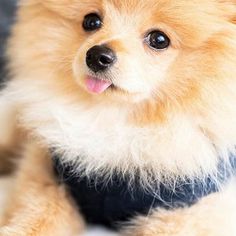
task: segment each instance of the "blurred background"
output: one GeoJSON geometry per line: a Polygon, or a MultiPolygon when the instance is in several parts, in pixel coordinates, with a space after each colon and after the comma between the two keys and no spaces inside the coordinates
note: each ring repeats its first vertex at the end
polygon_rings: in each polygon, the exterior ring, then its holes
{"type": "Polygon", "coordinates": [[[6,79],[6,71],[5,69],[6,59],[4,56],[5,47],[7,38],[9,35],[10,31],[10,27],[14,21],[15,12],[16,8],[16,0],[0,0],[0,82],[2,86],[2,82],[6,79]]]}

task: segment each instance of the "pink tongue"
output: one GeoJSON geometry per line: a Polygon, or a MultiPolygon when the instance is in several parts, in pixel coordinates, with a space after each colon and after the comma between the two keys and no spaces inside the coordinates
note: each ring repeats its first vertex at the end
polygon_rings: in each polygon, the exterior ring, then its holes
{"type": "Polygon", "coordinates": [[[89,92],[90,92],[94,93],[99,94],[103,92],[110,86],[111,86],[112,83],[108,81],[100,80],[92,77],[88,77],[86,80],[86,86],[89,92]]]}

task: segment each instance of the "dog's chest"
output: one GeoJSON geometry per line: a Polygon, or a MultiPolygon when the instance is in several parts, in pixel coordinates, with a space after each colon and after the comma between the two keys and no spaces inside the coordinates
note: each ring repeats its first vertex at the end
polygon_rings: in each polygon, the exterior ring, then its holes
{"type": "MultiPolygon", "coordinates": [[[[119,224],[123,223],[130,220],[137,215],[147,215],[154,209],[162,208],[170,210],[174,210],[176,208],[190,206],[195,203],[200,199],[205,196],[218,191],[218,188],[214,181],[209,177],[201,181],[198,180],[176,183],[175,188],[173,189],[162,184],[156,187],[156,191],[151,193],[142,189],[139,184],[138,180],[131,185],[130,184],[128,179],[121,180],[117,175],[108,184],[103,184],[102,179],[98,179],[94,175],[94,179],[82,178],[77,177],[72,175],[72,166],[65,166],[61,164],[58,158],[54,158],[54,164],[57,175],[62,182],[66,185],[78,206],[78,208],[88,223],[101,225],[112,228],[118,228],[119,224]]],[[[222,181],[226,181],[223,178],[222,181]]]]}

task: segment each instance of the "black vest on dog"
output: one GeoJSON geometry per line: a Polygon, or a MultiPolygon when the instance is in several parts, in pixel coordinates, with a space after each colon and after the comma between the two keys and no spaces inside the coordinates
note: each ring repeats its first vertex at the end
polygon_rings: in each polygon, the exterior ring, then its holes
{"type": "MultiPolygon", "coordinates": [[[[69,165],[63,165],[58,157],[54,157],[54,164],[57,175],[62,183],[66,184],[73,197],[78,205],[80,211],[88,223],[102,225],[111,228],[118,228],[119,224],[127,221],[140,214],[145,215],[149,214],[152,209],[164,208],[165,209],[171,209],[189,206],[193,205],[200,199],[208,195],[219,191],[219,186],[210,176],[202,180],[198,179],[191,181],[186,180],[177,182],[174,189],[173,189],[161,184],[158,188],[156,195],[143,190],[143,188],[139,187],[139,182],[130,188],[128,180],[122,179],[116,176],[110,182],[105,185],[99,181],[95,183],[94,179],[83,177],[83,178],[72,175],[73,167],[69,165]]],[[[224,162],[220,162],[218,169],[218,175],[216,176],[218,184],[224,184],[235,174],[236,166],[235,158],[231,158],[231,166],[227,165],[227,168],[224,162]]]]}

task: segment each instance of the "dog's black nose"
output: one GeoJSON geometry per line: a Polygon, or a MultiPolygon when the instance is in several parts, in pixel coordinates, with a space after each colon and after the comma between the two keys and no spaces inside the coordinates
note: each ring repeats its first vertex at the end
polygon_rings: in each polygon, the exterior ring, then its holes
{"type": "Polygon", "coordinates": [[[96,72],[101,72],[107,69],[115,63],[116,59],[117,59],[115,54],[114,51],[107,47],[103,45],[99,46],[95,46],[88,50],[86,57],[86,61],[87,65],[93,72],[98,73],[96,72]]]}

